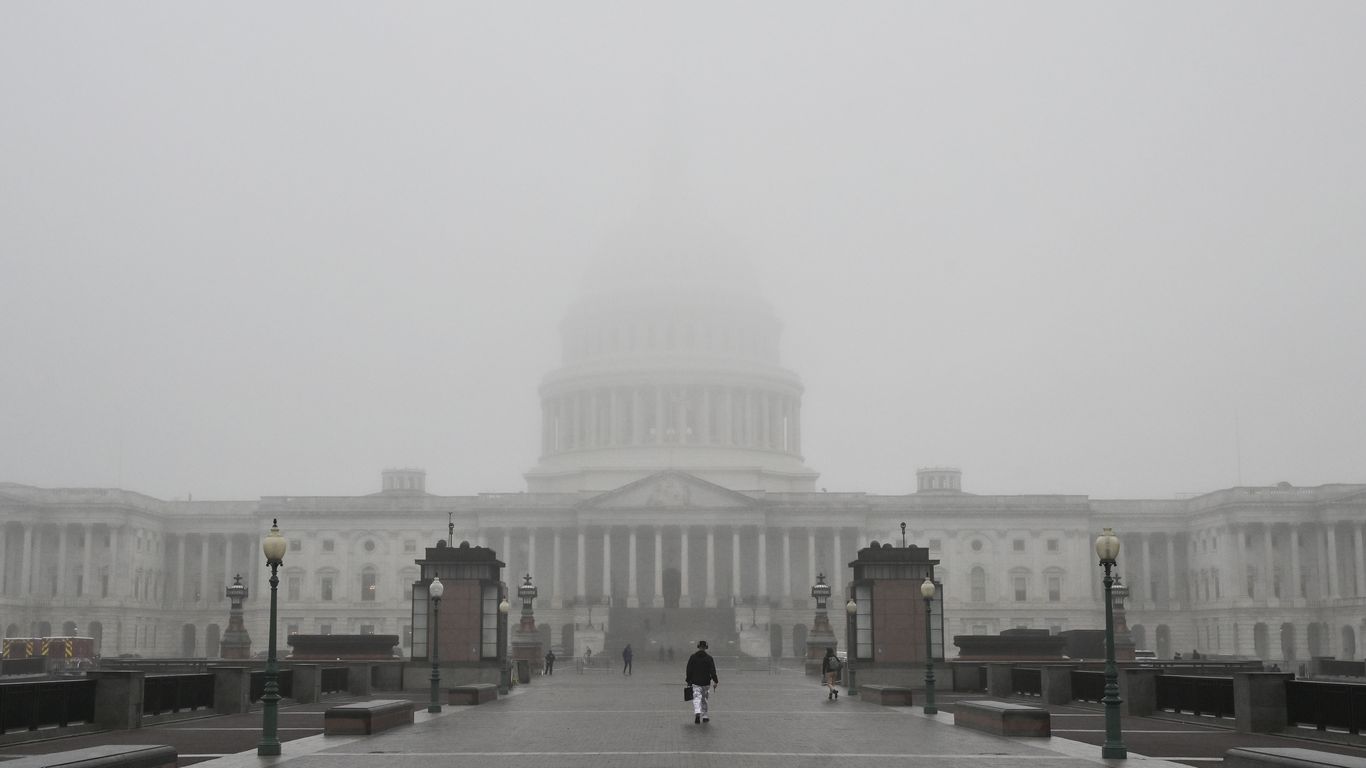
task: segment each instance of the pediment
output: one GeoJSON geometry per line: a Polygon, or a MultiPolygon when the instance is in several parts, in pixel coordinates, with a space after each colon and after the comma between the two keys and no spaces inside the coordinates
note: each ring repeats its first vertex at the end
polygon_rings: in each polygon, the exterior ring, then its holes
{"type": "Polygon", "coordinates": [[[588,500],[581,505],[581,509],[606,510],[676,509],[749,510],[759,506],[760,502],[751,497],[715,484],[684,472],[664,470],[588,500]]]}

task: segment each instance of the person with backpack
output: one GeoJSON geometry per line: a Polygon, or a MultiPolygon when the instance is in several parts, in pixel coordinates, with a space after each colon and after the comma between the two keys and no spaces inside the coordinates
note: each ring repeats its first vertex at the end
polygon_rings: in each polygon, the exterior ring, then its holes
{"type": "Polygon", "coordinates": [[[822,661],[822,670],[828,690],[828,700],[838,700],[838,690],[836,686],[844,663],[835,655],[834,647],[827,647],[825,656],[822,661]]]}

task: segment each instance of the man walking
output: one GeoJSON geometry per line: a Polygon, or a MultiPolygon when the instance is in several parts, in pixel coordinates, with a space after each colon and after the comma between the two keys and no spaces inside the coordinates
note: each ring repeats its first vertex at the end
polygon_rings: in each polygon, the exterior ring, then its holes
{"type": "Polygon", "coordinates": [[[633,652],[630,644],[628,643],[623,650],[622,655],[624,663],[623,670],[623,675],[632,675],[632,668],[633,652]]]}
{"type": "Polygon", "coordinates": [[[686,682],[692,686],[694,715],[694,724],[709,722],[708,702],[710,690],[719,686],[714,659],[707,653],[708,645],[706,640],[698,641],[698,649],[688,660],[686,671],[686,682]]]}
{"type": "Polygon", "coordinates": [[[553,675],[554,664],[556,657],[552,649],[545,654],[545,665],[543,673],[545,675],[553,675]]]}

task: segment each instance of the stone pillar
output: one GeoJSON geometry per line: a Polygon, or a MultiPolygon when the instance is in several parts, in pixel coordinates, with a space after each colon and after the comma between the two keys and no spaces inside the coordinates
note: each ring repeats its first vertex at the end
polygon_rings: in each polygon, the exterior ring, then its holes
{"type": "MultiPolygon", "coordinates": [[[[1169,605],[1176,602],[1175,598],[1177,582],[1176,577],[1175,541],[1174,534],[1168,532],[1166,542],[1166,600],[1169,605]]],[[[1088,580],[1094,583],[1099,580],[1093,579],[1088,580]]]]}
{"type": "Polygon", "coordinates": [[[210,548],[209,533],[201,534],[200,579],[199,592],[196,598],[197,602],[209,600],[208,580],[210,548]]]}
{"type": "Polygon", "coordinates": [[[1356,589],[1355,597],[1366,597],[1366,558],[1363,551],[1363,525],[1359,524],[1354,527],[1354,569],[1356,589]]]}
{"type": "Polygon", "coordinates": [[[352,695],[367,696],[371,694],[371,664],[363,662],[352,662],[346,664],[347,670],[347,692],[352,695]]]}
{"type": "MultiPolygon", "coordinates": [[[[214,675],[214,707],[217,714],[241,714],[248,712],[250,701],[250,669],[245,667],[210,665],[207,670],[214,675]]],[[[300,698],[300,671],[295,665],[293,675],[293,698],[300,703],[305,703],[304,699],[300,698]]]]}
{"type": "Polygon", "coordinates": [[[707,565],[706,584],[705,607],[716,607],[715,578],[715,560],[714,527],[708,527],[706,534],[706,559],[707,565]]]}
{"type": "Polygon", "coordinates": [[[1236,581],[1232,593],[1232,597],[1253,597],[1248,588],[1247,571],[1246,540],[1246,531],[1239,526],[1235,525],[1230,527],[1235,540],[1233,550],[1235,563],[1234,574],[1236,581]]]}
{"type": "Polygon", "coordinates": [[[631,608],[639,607],[639,600],[637,588],[637,535],[636,528],[629,528],[628,548],[628,585],[627,606],[631,608]]]}
{"type": "Polygon", "coordinates": [[[1291,562],[1290,599],[1295,600],[1301,599],[1302,594],[1300,564],[1300,543],[1298,526],[1290,525],[1291,562]]]}
{"type": "Polygon", "coordinates": [[[1044,704],[1057,705],[1066,705],[1072,701],[1071,680],[1071,673],[1074,667],[1063,665],[1044,665],[1041,669],[1041,699],[1044,704]]]}
{"type": "Polygon", "coordinates": [[[1274,573],[1276,560],[1273,550],[1274,527],[1269,524],[1263,524],[1263,555],[1262,576],[1261,580],[1263,589],[1262,597],[1268,600],[1274,598],[1274,573]]]}
{"type": "Polygon", "coordinates": [[[64,522],[58,525],[58,553],[57,557],[58,565],[56,585],[57,595],[66,596],[66,578],[68,569],[67,558],[67,526],[64,522]]]}
{"type": "Polygon", "coordinates": [[[556,608],[562,608],[564,604],[563,593],[560,582],[561,574],[561,531],[558,527],[553,532],[552,575],[552,605],[556,608]]]}
{"type": "Polygon", "coordinates": [[[536,541],[536,528],[527,528],[528,551],[527,566],[526,572],[538,579],[541,577],[537,570],[536,541]]]}
{"type": "Polygon", "coordinates": [[[518,576],[520,571],[514,561],[511,543],[510,529],[503,528],[502,547],[498,553],[506,564],[510,578],[506,581],[515,585],[518,581],[518,576]]]}
{"type": "Polygon", "coordinates": [[[995,698],[1010,699],[1013,695],[1013,682],[1012,677],[1013,663],[987,663],[987,692],[990,697],[995,698]]]}
{"type": "MultiPolygon", "coordinates": [[[[79,595],[83,597],[92,594],[93,562],[94,525],[88,522],[83,529],[82,566],[79,595]]],[[[3,553],[3,539],[0,537],[0,553],[3,553]]]]}
{"type": "Polygon", "coordinates": [[[844,594],[844,573],[846,566],[842,556],[841,533],[840,528],[835,528],[832,532],[833,539],[832,546],[833,558],[832,571],[830,583],[832,587],[832,600],[837,600],[842,603],[844,594]]]}
{"type": "Polygon", "coordinates": [[[1327,551],[1326,567],[1327,571],[1327,598],[1337,599],[1340,595],[1338,580],[1338,566],[1335,523],[1331,522],[1325,523],[1325,544],[1327,551]]]}
{"type": "Polygon", "coordinates": [[[1287,682],[1294,679],[1294,673],[1269,673],[1233,672],[1234,692],[1234,708],[1235,730],[1240,733],[1278,733],[1287,726],[1287,682]]]}
{"type": "Polygon", "coordinates": [[[815,529],[807,527],[808,549],[808,561],[807,580],[810,584],[814,584],[817,577],[815,549],[816,545],[815,535],[815,529]]]}
{"type": "Polygon", "coordinates": [[[129,730],[141,728],[144,698],[145,672],[141,670],[92,669],[86,671],[86,677],[96,680],[94,721],[104,730],[129,730]]]}
{"type": "Polygon", "coordinates": [[[30,598],[32,589],[33,547],[33,540],[34,524],[30,523],[23,526],[24,537],[22,546],[21,569],[20,576],[21,596],[30,598]]]}
{"type": "Polygon", "coordinates": [[[1154,668],[1131,668],[1120,669],[1119,679],[1122,714],[1130,716],[1150,716],[1156,709],[1156,679],[1161,670],[1154,668]]]}
{"type": "Polygon", "coordinates": [[[299,703],[317,703],[321,697],[321,664],[298,664],[291,665],[293,680],[292,678],[293,698],[299,703]]]}
{"type": "Polygon", "coordinates": [[[792,583],[791,560],[790,528],[784,527],[782,536],[783,548],[783,581],[782,594],[785,605],[792,606],[792,583]]]}
{"type": "Polygon", "coordinates": [[[657,526],[655,530],[654,545],[654,574],[653,607],[664,608],[664,602],[662,582],[663,566],[663,555],[662,528],[657,526]]]}
{"type": "Polygon", "coordinates": [[[758,584],[757,591],[761,600],[769,601],[767,576],[768,564],[766,546],[766,527],[761,525],[756,532],[757,537],[758,555],[756,565],[758,569],[758,584]]]}
{"type": "Polygon", "coordinates": [[[576,565],[577,571],[576,594],[576,601],[581,603],[586,600],[586,548],[585,531],[580,527],[577,536],[577,552],[576,565]]]}
{"type": "MultiPolygon", "coordinates": [[[[186,534],[182,533],[178,536],[177,555],[177,561],[175,581],[176,585],[176,600],[182,603],[185,601],[185,590],[187,582],[186,575],[186,534]]],[[[89,569],[87,566],[87,574],[89,569]]]]}
{"type": "Polygon", "coordinates": [[[732,527],[732,554],[731,589],[732,605],[738,605],[742,597],[742,580],[740,566],[740,550],[741,544],[739,527],[732,527]]]}
{"type": "Polygon", "coordinates": [[[685,527],[680,527],[680,576],[681,580],[680,601],[680,607],[693,607],[689,593],[689,560],[688,551],[689,529],[685,527]]]}
{"type": "Polygon", "coordinates": [[[585,395],[589,398],[588,415],[587,444],[591,447],[599,447],[602,443],[599,433],[600,418],[599,407],[599,398],[597,390],[591,390],[585,395]]]}
{"type": "Polygon", "coordinates": [[[1144,600],[1150,604],[1154,602],[1156,598],[1152,586],[1154,574],[1152,566],[1151,539],[1151,534],[1145,533],[1141,537],[1142,561],[1142,581],[1139,592],[1144,600]]]}
{"type": "Polygon", "coordinates": [[[611,572],[611,531],[610,527],[605,527],[603,533],[603,543],[602,592],[604,597],[610,599],[612,595],[611,572]]]}

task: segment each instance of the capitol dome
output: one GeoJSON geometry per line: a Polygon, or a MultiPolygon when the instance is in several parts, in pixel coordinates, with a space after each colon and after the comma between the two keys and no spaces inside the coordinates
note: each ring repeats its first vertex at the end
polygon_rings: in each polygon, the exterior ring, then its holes
{"type": "Polygon", "coordinates": [[[803,464],[801,452],[801,383],[796,374],[782,367],[779,356],[781,324],[758,292],[753,270],[740,261],[695,256],[678,250],[684,244],[667,237],[673,248],[654,248],[640,256],[606,261],[590,272],[580,299],[570,308],[561,326],[563,351],[561,366],[547,375],[540,386],[543,431],[541,462],[525,475],[531,492],[606,491],[666,469],[680,470],[733,490],[812,491],[818,474],[803,464]]]}

